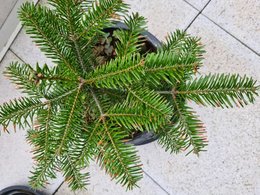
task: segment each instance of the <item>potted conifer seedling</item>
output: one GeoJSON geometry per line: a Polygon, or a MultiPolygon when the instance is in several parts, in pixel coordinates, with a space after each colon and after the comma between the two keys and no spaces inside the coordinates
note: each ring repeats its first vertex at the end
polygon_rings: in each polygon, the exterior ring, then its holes
{"type": "Polygon", "coordinates": [[[26,3],[20,9],[19,16],[27,32],[46,56],[53,60],[56,66],[21,64],[15,61],[6,69],[5,73],[27,96],[3,104],[0,108],[0,122],[6,131],[11,124],[28,129],[28,134],[27,138],[34,148],[33,152],[36,163],[30,179],[30,185],[34,188],[38,189],[44,186],[48,180],[56,177],[56,171],[61,171],[72,190],[85,188],[88,181],[89,174],[84,172],[89,165],[91,160],[95,160],[118,182],[128,189],[132,189],[142,177],[142,171],[134,144],[140,144],[136,139],[149,134],[150,138],[142,140],[141,144],[158,138],[159,143],[168,151],[176,153],[183,150],[197,154],[207,145],[203,124],[188,105],[186,101],[191,100],[201,105],[217,107],[232,107],[238,104],[243,106],[254,102],[257,92],[256,82],[250,77],[233,74],[213,74],[201,76],[195,74],[201,66],[202,56],[204,51],[199,38],[193,37],[181,31],[177,31],[169,36],[165,43],[161,44],[156,38],[146,31],[146,20],[137,14],[127,15],[128,6],[120,0],[48,0],[52,8],[26,3]]]}

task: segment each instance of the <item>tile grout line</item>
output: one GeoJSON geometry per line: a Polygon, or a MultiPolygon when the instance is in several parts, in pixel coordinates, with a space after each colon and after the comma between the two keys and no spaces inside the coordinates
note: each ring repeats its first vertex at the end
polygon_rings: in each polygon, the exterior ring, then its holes
{"type": "Polygon", "coordinates": [[[188,4],[193,8],[198,11],[201,11],[189,2],[187,0],[183,0],[184,2],[188,4]]]}
{"type": "MultiPolygon", "coordinates": [[[[15,36],[11,42],[8,49],[6,51],[2,59],[0,59],[0,64],[2,62],[7,52],[10,51],[17,56],[17,57],[25,63],[24,60],[21,59],[23,58],[20,58],[14,51],[13,52],[11,48],[14,42],[17,38],[18,36],[21,32],[24,27],[23,24],[20,29],[15,36]]],[[[40,2],[40,0],[36,0],[35,6],[39,4],[40,2]]],[[[16,5],[18,1],[19,0],[17,0],[15,4],[16,5]]]]}
{"type": "MultiPolygon", "coordinates": [[[[4,57],[6,54],[6,53],[10,48],[13,43],[14,42],[21,31],[22,27],[23,29],[23,24],[22,26],[21,22],[18,22],[18,24],[11,34],[12,35],[8,38],[6,43],[2,49],[1,48],[0,55],[0,63],[2,62],[4,57]]],[[[17,6],[18,10],[20,6],[18,6],[18,5],[20,1],[21,0],[17,0],[11,11],[8,15],[3,24],[2,26],[1,24],[0,30],[0,32],[2,28],[7,22],[7,20],[12,12],[13,12],[14,8],[17,6]]],[[[38,4],[40,0],[34,0],[35,5],[37,5],[38,4]]]]}
{"type": "Polygon", "coordinates": [[[1,30],[8,18],[14,9],[18,1],[19,0],[16,0],[16,1],[12,8],[9,12],[7,16],[0,27],[0,31],[1,30]]]}
{"type": "Polygon", "coordinates": [[[53,195],[55,195],[64,183],[65,182],[64,180],[52,194],[53,195]]]}
{"type": "Polygon", "coordinates": [[[170,195],[170,193],[165,189],[153,178],[145,171],[143,169],[144,174],[150,178],[154,183],[168,195],[170,195]]]}
{"type": "MultiPolygon", "coordinates": [[[[161,189],[168,195],[170,195],[170,193],[165,189],[153,178],[145,171],[143,169],[144,174],[150,178],[148,179],[150,179],[161,189]]],[[[61,187],[65,182],[64,180],[52,194],[53,195],[55,195],[61,187]]]]}
{"type": "Polygon", "coordinates": [[[16,56],[18,59],[24,63],[26,63],[23,59],[12,50],[10,46],[9,50],[12,54],[16,56]]]}
{"type": "Polygon", "coordinates": [[[204,14],[202,13],[201,15],[210,21],[215,25],[225,32],[232,37],[241,44],[251,51],[258,56],[260,56],[260,53],[259,53],[245,43],[231,33],[227,30],[218,24],[210,18],[204,14]]]}
{"type": "MultiPolygon", "coordinates": [[[[206,4],[199,12],[195,17],[189,24],[185,29],[184,31],[186,32],[189,28],[194,22],[198,17],[200,15],[201,15],[204,10],[208,5],[211,1],[212,0],[209,0],[206,4]]],[[[193,6],[185,0],[183,1],[190,5],[197,10],[199,10],[193,6]]]]}
{"type": "MultiPolygon", "coordinates": [[[[187,27],[186,26],[185,33],[191,25],[192,25],[199,15],[202,15],[203,16],[210,21],[215,25],[219,27],[222,30],[232,37],[241,44],[251,51],[258,56],[260,56],[260,53],[259,53],[245,43],[235,36],[230,32],[218,24],[213,20],[206,15],[202,13],[206,7],[210,2],[211,0],[204,6],[204,7],[195,17],[187,27]]],[[[196,10],[199,11],[199,9],[198,9],[186,0],[182,0],[196,10]]]]}
{"type": "Polygon", "coordinates": [[[3,57],[0,61],[0,64],[2,62],[8,51],[11,51],[17,58],[18,56],[18,59],[22,60],[24,63],[24,59],[23,61],[22,58],[17,55],[11,48],[14,42],[17,38],[21,31],[22,31],[23,27],[22,27],[15,36],[11,43],[9,47],[5,53],[3,57]]]}

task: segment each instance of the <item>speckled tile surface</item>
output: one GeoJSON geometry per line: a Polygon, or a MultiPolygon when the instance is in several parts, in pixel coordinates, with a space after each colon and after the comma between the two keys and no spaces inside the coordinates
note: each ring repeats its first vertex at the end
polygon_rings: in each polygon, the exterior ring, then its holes
{"type": "MultiPolygon", "coordinates": [[[[167,153],[156,143],[149,145],[140,148],[140,154],[144,164],[143,169],[147,172],[168,191],[172,194],[247,194],[257,194],[260,185],[259,181],[260,171],[260,126],[260,102],[259,97],[255,104],[244,108],[224,109],[220,109],[206,108],[194,105],[192,105],[205,123],[208,133],[209,142],[208,151],[201,154],[199,158],[193,155],[190,155],[186,157],[182,154],[176,155],[171,155],[167,153]]],[[[194,22],[188,32],[202,37],[202,41],[206,46],[207,53],[204,62],[204,68],[201,69],[201,73],[216,72],[229,72],[234,73],[247,74],[251,76],[255,79],[260,79],[260,58],[205,18],[201,16],[194,22]]]]}
{"type": "Polygon", "coordinates": [[[212,0],[203,12],[207,16],[219,25],[228,31],[240,40],[256,51],[259,55],[260,53],[260,1],[258,0],[212,0]]]}
{"type": "Polygon", "coordinates": [[[127,0],[125,1],[131,5],[131,11],[138,12],[142,15],[146,17],[148,21],[148,29],[155,35],[160,39],[164,39],[164,38],[168,33],[176,30],[177,29],[185,29],[197,14],[199,12],[182,0],[159,0],[161,1],[155,0],[127,0]]]}

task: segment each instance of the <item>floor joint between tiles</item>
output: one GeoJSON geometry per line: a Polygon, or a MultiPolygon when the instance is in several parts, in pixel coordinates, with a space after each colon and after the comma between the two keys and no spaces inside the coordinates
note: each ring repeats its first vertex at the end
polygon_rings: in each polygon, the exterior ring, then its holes
{"type": "Polygon", "coordinates": [[[260,53],[259,53],[245,43],[239,39],[227,30],[218,24],[213,20],[204,14],[202,14],[204,13],[200,14],[209,20],[214,24],[220,28],[222,30],[228,34],[241,44],[247,48],[255,54],[260,57],[260,53]]]}
{"type": "Polygon", "coordinates": [[[153,182],[167,194],[170,195],[170,193],[165,189],[153,178],[145,171],[143,169],[144,174],[150,178],[153,182]]]}
{"type": "Polygon", "coordinates": [[[14,5],[10,11],[9,12],[7,16],[4,20],[1,26],[0,25],[0,30],[1,30],[8,18],[14,9],[16,4],[17,4],[18,0],[16,0],[15,4],[14,5]]]}
{"type": "Polygon", "coordinates": [[[52,194],[53,195],[55,195],[64,183],[64,180],[52,194]]]}
{"type": "MultiPolygon", "coordinates": [[[[16,54],[14,54],[16,53],[12,51],[11,48],[12,45],[20,33],[23,28],[24,27],[22,27],[17,34],[16,34],[9,47],[5,53],[3,57],[0,61],[0,64],[2,62],[8,51],[10,51],[16,56],[20,59],[22,59],[16,54]]],[[[23,59],[22,61],[24,62],[23,59]]]]}
{"type": "Polygon", "coordinates": [[[10,46],[9,50],[12,54],[16,56],[18,59],[24,63],[26,63],[23,59],[12,50],[10,46]]]}
{"type": "Polygon", "coordinates": [[[197,10],[197,11],[201,11],[189,2],[186,0],[182,0],[193,8],[197,10]]]}
{"type": "MultiPolygon", "coordinates": [[[[184,31],[186,32],[189,28],[194,22],[198,17],[200,14],[201,16],[201,14],[204,10],[209,4],[211,1],[212,0],[209,0],[206,4],[199,12],[195,17],[189,24],[185,29],[184,31]]],[[[185,2],[187,3],[186,0],[185,2]]]]}

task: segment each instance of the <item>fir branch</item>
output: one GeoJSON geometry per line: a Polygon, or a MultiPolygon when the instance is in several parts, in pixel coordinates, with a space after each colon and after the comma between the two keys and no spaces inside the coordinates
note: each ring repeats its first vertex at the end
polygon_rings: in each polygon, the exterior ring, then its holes
{"type": "Polygon", "coordinates": [[[35,7],[32,3],[26,3],[22,5],[22,6],[19,12],[19,17],[23,24],[26,28],[26,32],[31,35],[31,36],[46,55],[54,60],[54,62],[58,62],[60,64],[65,64],[76,76],[78,73],[76,70],[77,65],[72,60],[70,48],[66,45],[67,39],[60,35],[63,27],[57,21],[57,16],[50,10],[42,6],[35,7]],[[41,20],[41,18],[45,18],[45,20],[41,20]]]}
{"type": "Polygon", "coordinates": [[[16,99],[13,100],[8,103],[4,103],[0,108],[0,124],[2,124],[6,129],[9,124],[11,121],[14,125],[18,125],[23,128],[27,126],[31,126],[27,119],[29,118],[32,123],[33,119],[33,116],[36,114],[37,110],[45,106],[47,104],[42,102],[38,99],[35,99],[23,97],[22,98],[16,99]]]}
{"type": "Polygon", "coordinates": [[[194,73],[192,72],[197,69],[198,65],[197,63],[194,63],[193,59],[189,56],[184,56],[182,57],[171,52],[167,51],[160,51],[162,52],[155,53],[151,53],[146,56],[145,65],[145,72],[146,74],[145,81],[154,86],[157,87],[162,85],[163,81],[171,85],[173,85],[177,82],[184,82],[182,81],[185,75],[189,75],[189,76],[194,73]]]}
{"type": "Polygon", "coordinates": [[[260,87],[256,86],[256,81],[249,77],[244,76],[242,77],[237,74],[232,74],[234,75],[229,74],[225,75],[226,74],[217,74],[213,75],[206,75],[189,82],[177,91],[176,93],[181,96],[189,99],[203,105],[210,105],[216,107],[233,107],[233,105],[237,105],[243,106],[254,102],[255,98],[258,94],[257,91],[260,87]]]}
{"type": "Polygon", "coordinates": [[[43,187],[47,184],[48,179],[55,179],[56,177],[55,171],[56,167],[57,160],[56,157],[52,157],[46,161],[40,162],[38,163],[36,168],[33,169],[35,170],[31,172],[32,174],[33,175],[29,177],[29,185],[34,189],[39,189],[43,187]]]}
{"type": "Polygon", "coordinates": [[[46,97],[44,89],[41,89],[41,88],[37,86],[39,80],[37,79],[36,78],[38,74],[36,72],[29,64],[20,64],[17,62],[13,62],[7,67],[5,73],[4,71],[4,75],[10,79],[18,88],[22,90],[23,93],[26,93],[33,97],[40,97],[44,98],[46,97]]]}
{"type": "Polygon", "coordinates": [[[102,30],[107,27],[108,27],[112,24],[111,23],[110,19],[114,16],[114,17],[120,14],[121,13],[125,13],[128,6],[129,5],[125,4],[122,0],[100,0],[97,2],[93,2],[92,7],[92,9],[89,9],[87,13],[83,15],[82,22],[82,23],[86,30],[81,33],[79,37],[86,37],[88,38],[88,42],[86,43],[86,47],[87,47],[92,44],[98,35],[103,34],[102,30]]]}
{"type": "Polygon", "coordinates": [[[72,94],[75,90],[76,89],[71,89],[73,90],[67,91],[68,92],[62,94],[58,94],[57,96],[52,98],[47,101],[43,102],[38,99],[29,98],[23,97],[22,98],[13,100],[8,103],[4,103],[0,108],[0,124],[1,124],[6,128],[9,124],[11,122],[16,125],[18,125],[23,128],[27,126],[31,126],[27,119],[28,117],[32,121],[34,116],[38,110],[49,104],[56,103],[57,103],[68,96],[72,94]]]}
{"type": "Polygon", "coordinates": [[[44,155],[43,159],[46,159],[46,157],[48,154],[49,141],[50,137],[50,132],[49,134],[50,129],[51,117],[53,113],[52,114],[52,109],[51,104],[48,104],[48,109],[46,114],[40,117],[43,117],[41,118],[38,117],[38,119],[40,124],[45,124],[45,125],[44,129],[43,129],[45,133],[44,146],[44,155]]]}
{"type": "Polygon", "coordinates": [[[135,151],[132,146],[124,144],[122,141],[126,136],[123,132],[121,132],[114,126],[109,128],[106,118],[101,105],[97,97],[93,91],[91,91],[93,97],[95,101],[96,105],[99,109],[100,113],[100,118],[103,124],[103,129],[105,133],[100,140],[104,140],[104,137],[107,137],[109,141],[109,144],[104,143],[100,143],[100,152],[98,159],[102,167],[105,167],[107,171],[123,185],[127,185],[127,189],[132,189],[136,184],[142,177],[142,171],[139,164],[140,163],[135,151]],[[116,162],[116,167],[115,165],[116,162]]]}
{"type": "Polygon", "coordinates": [[[56,164],[57,156],[52,152],[51,148],[52,144],[51,142],[52,132],[50,128],[51,124],[51,117],[53,116],[52,109],[51,105],[49,103],[47,110],[40,110],[38,111],[37,120],[37,124],[35,124],[34,129],[35,130],[28,131],[28,133],[27,140],[34,146],[34,150],[33,151],[34,157],[33,157],[37,162],[35,168],[34,166],[34,171],[32,171],[32,176],[28,179],[30,179],[29,183],[33,188],[38,189],[44,187],[44,185],[46,185],[48,179],[52,179],[57,177],[54,171],[56,164]]]}
{"type": "Polygon", "coordinates": [[[143,89],[138,88],[132,89],[129,87],[127,87],[128,92],[127,100],[128,102],[132,102],[133,105],[144,107],[145,109],[149,110],[149,112],[153,113],[154,116],[157,117],[158,123],[165,123],[169,118],[171,111],[171,107],[167,101],[161,96],[153,91],[147,88],[141,88],[143,89]]]}
{"type": "Polygon", "coordinates": [[[83,48],[86,41],[84,37],[85,36],[79,36],[80,33],[85,30],[81,24],[80,23],[81,20],[84,13],[86,13],[82,10],[81,3],[83,2],[79,1],[70,0],[64,1],[57,1],[57,0],[51,3],[55,6],[56,10],[59,14],[60,18],[59,17],[60,22],[65,22],[66,35],[67,33],[68,35],[68,40],[70,41],[70,45],[72,49],[75,56],[76,62],[80,65],[81,73],[79,74],[84,75],[88,67],[86,65],[87,61],[88,62],[90,50],[89,48],[83,48]]]}
{"type": "Polygon", "coordinates": [[[181,131],[178,130],[171,125],[167,126],[165,126],[163,130],[158,133],[159,137],[158,142],[163,147],[165,148],[165,151],[172,153],[178,153],[183,150],[185,150],[182,148],[185,148],[185,141],[182,136],[183,136],[181,131]]]}
{"type": "Polygon", "coordinates": [[[49,104],[47,108],[48,109],[42,109],[37,112],[37,119],[36,124],[34,124],[33,130],[29,130],[28,132],[27,139],[34,147],[35,148],[33,152],[34,156],[34,159],[38,162],[43,161],[45,162],[48,158],[50,154],[50,144],[49,140],[51,136],[51,131],[50,127],[51,121],[51,117],[53,116],[52,109],[51,105],[49,104]]]}
{"type": "Polygon", "coordinates": [[[81,7],[84,11],[88,11],[91,10],[93,3],[97,1],[95,0],[79,0],[78,2],[80,3],[81,7]]]}
{"type": "Polygon", "coordinates": [[[141,33],[145,31],[146,26],[145,28],[146,23],[145,18],[141,16],[140,17],[138,13],[136,13],[131,16],[128,17],[130,18],[125,17],[124,22],[126,25],[128,29],[127,30],[123,29],[121,29],[114,31],[113,35],[119,40],[116,44],[116,51],[117,57],[126,57],[127,55],[139,52],[144,41],[144,37],[141,37],[141,33]]]}
{"type": "Polygon", "coordinates": [[[48,97],[48,101],[54,99],[56,100],[54,101],[60,104],[68,97],[76,91],[77,91],[78,87],[81,84],[79,83],[74,83],[66,82],[66,85],[65,85],[62,83],[55,83],[51,88],[50,87],[47,95],[48,97]]]}
{"type": "Polygon", "coordinates": [[[102,121],[103,121],[104,130],[108,139],[110,143],[108,144],[105,143],[100,146],[102,149],[102,154],[98,159],[102,167],[105,167],[107,171],[111,174],[112,177],[117,179],[117,182],[121,183],[124,187],[126,185],[127,189],[133,189],[133,187],[137,186],[137,182],[142,178],[142,170],[140,166],[140,161],[136,154],[137,153],[131,145],[124,144],[122,141],[126,136],[125,133],[114,127],[108,127],[105,119],[103,117],[102,121]],[[115,165],[116,162],[116,167],[115,165]]]}
{"type": "Polygon", "coordinates": [[[88,185],[89,175],[89,173],[82,173],[80,172],[80,168],[74,163],[69,155],[65,154],[61,159],[60,166],[61,164],[61,169],[64,171],[65,181],[69,183],[69,186],[73,191],[82,189],[86,189],[86,185],[88,185]]]}
{"type": "Polygon", "coordinates": [[[172,91],[156,91],[156,93],[161,94],[168,95],[172,95],[172,91]]]}
{"type": "Polygon", "coordinates": [[[99,87],[108,87],[106,88],[122,87],[125,85],[134,83],[141,79],[143,74],[144,74],[142,66],[144,65],[144,61],[141,60],[141,56],[139,55],[135,55],[133,56],[128,56],[125,58],[118,58],[109,62],[108,63],[93,71],[84,82],[86,84],[94,84],[99,87]]]}
{"type": "Polygon", "coordinates": [[[123,99],[121,100],[125,99],[126,95],[126,90],[122,89],[118,89],[102,88],[98,88],[97,87],[96,92],[102,94],[102,96],[107,97],[109,98],[111,102],[118,103],[118,100],[123,99]]]}
{"type": "Polygon", "coordinates": [[[135,105],[130,102],[127,100],[120,103],[118,103],[109,109],[104,115],[105,116],[109,118],[109,120],[113,121],[120,126],[126,129],[132,130],[132,129],[144,131],[147,131],[156,129],[159,126],[155,125],[159,122],[157,122],[158,118],[154,116],[153,112],[151,113],[148,108],[148,110],[139,105],[135,105]]]}
{"type": "Polygon", "coordinates": [[[82,118],[77,118],[80,117],[79,113],[76,113],[77,105],[78,105],[80,96],[79,97],[82,87],[81,83],[77,91],[72,103],[69,107],[69,109],[61,110],[61,114],[60,116],[56,118],[56,122],[54,125],[55,127],[56,125],[56,131],[59,132],[61,131],[63,135],[62,136],[60,139],[59,147],[58,147],[56,152],[58,155],[62,155],[61,154],[66,147],[68,136],[68,134],[72,131],[78,129],[78,124],[76,123],[81,123],[82,118]],[[63,123],[60,127],[61,122],[57,120],[61,120],[63,123]]]}
{"type": "Polygon", "coordinates": [[[159,50],[165,51],[169,51],[182,57],[189,56],[191,59],[193,64],[194,63],[195,63],[199,65],[197,68],[199,68],[201,66],[201,62],[203,58],[202,56],[205,52],[200,42],[200,38],[196,37],[192,37],[185,32],[180,30],[176,30],[176,31],[168,36],[166,40],[166,43],[163,44],[161,49],[159,50]]]}
{"type": "Polygon", "coordinates": [[[166,133],[168,138],[164,139],[165,137],[160,140],[163,145],[166,146],[166,149],[170,149],[171,152],[178,152],[180,149],[185,150],[192,146],[191,150],[187,155],[191,152],[196,153],[194,154],[199,154],[207,144],[205,143],[207,142],[204,134],[205,132],[203,124],[194,113],[194,111],[186,105],[181,100],[176,98],[177,97],[173,97],[173,104],[175,112],[173,114],[172,120],[173,124],[171,130],[166,133]],[[169,143],[168,141],[171,137],[177,139],[178,141],[174,143],[169,143]]]}
{"type": "Polygon", "coordinates": [[[79,45],[77,41],[73,36],[71,39],[74,45],[76,54],[78,59],[79,63],[80,64],[83,71],[86,72],[85,63],[84,65],[83,56],[82,58],[83,54],[80,52],[82,52],[79,47],[79,45]]]}
{"type": "Polygon", "coordinates": [[[98,99],[95,93],[91,88],[90,91],[93,98],[100,113],[101,117],[102,118],[104,114],[103,110],[101,106],[101,104],[98,99]]]}
{"type": "Polygon", "coordinates": [[[85,137],[81,136],[81,139],[84,138],[82,142],[82,144],[76,144],[78,145],[74,148],[72,147],[73,152],[78,151],[77,157],[72,159],[74,160],[79,166],[84,167],[88,166],[90,161],[96,152],[98,140],[98,138],[97,136],[100,132],[101,119],[99,119],[96,123],[95,121],[95,125],[92,129],[92,126],[84,128],[82,129],[84,130],[83,135],[87,135],[85,137]]]}
{"type": "Polygon", "coordinates": [[[70,78],[65,77],[62,75],[57,74],[56,66],[55,68],[49,69],[49,67],[45,64],[42,68],[37,64],[36,63],[36,68],[34,68],[28,64],[20,64],[17,62],[13,62],[7,67],[5,72],[4,73],[12,82],[13,83],[18,86],[18,88],[22,90],[22,92],[27,94],[31,96],[32,97],[39,97],[47,99],[49,99],[49,94],[48,96],[49,90],[54,82],[52,81],[63,81],[75,83],[78,83],[78,80],[74,80],[70,78]]]}

